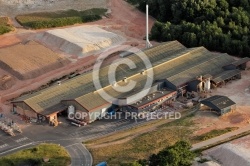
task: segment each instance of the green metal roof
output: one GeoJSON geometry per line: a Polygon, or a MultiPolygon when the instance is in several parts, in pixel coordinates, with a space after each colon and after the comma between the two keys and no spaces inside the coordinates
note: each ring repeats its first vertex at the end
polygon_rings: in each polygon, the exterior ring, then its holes
{"type": "Polygon", "coordinates": [[[238,66],[244,63],[248,63],[246,62],[250,61],[250,58],[246,57],[244,58],[243,58],[233,62],[232,64],[236,66],[238,66]]]}
{"type": "MultiPolygon", "coordinates": [[[[218,54],[212,53],[203,47],[199,47],[197,48],[187,49],[177,54],[172,55],[163,60],[160,64],[156,65],[152,68],[154,73],[154,80],[165,78],[167,79],[177,87],[194,79],[198,76],[207,74],[214,75],[223,72],[222,66],[229,63],[233,62],[235,60],[227,54],[218,54]]],[[[124,97],[124,96],[133,95],[133,93],[137,93],[141,91],[146,81],[147,77],[141,74],[136,74],[131,77],[127,77],[128,81],[134,81],[138,83],[135,88],[134,91],[125,93],[119,93],[113,89],[111,85],[104,88],[105,91],[115,98],[124,97]]],[[[99,93],[91,93],[82,96],[76,99],[79,103],[87,109],[91,111],[92,109],[96,108],[96,105],[102,105],[108,102],[102,98],[99,93]]],[[[119,84],[125,84],[120,81],[119,84]]]]}
{"type": "MultiPolygon", "coordinates": [[[[154,76],[153,80],[167,79],[177,87],[182,84],[192,80],[198,76],[208,74],[213,76],[224,71],[221,67],[231,63],[235,60],[227,54],[212,53],[203,47],[187,49],[177,41],[172,41],[147,49],[143,51],[147,56],[152,64],[153,68],[148,70],[153,70],[154,76]]],[[[95,109],[108,104],[108,102],[102,98],[96,90],[93,83],[92,72],[75,77],[58,85],[55,85],[36,93],[18,98],[14,101],[24,101],[37,112],[43,114],[44,111],[58,104],[63,100],[75,100],[81,104],[85,108],[90,111],[95,110],[95,109]]],[[[140,92],[143,88],[143,86],[147,79],[147,76],[140,73],[145,67],[144,62],[137,56],[131,55],[125,58],[128,58],[136,64],[136,69],[131,69],[126,65],[119,65],[115,73],[118,86],[127,84],[122,81],[126,76],[128,80],[132,80],[137,82],[136,87],[131,91],[125,93],[121,93],[114,90],[110,84],[108,78],[109,66],[103,67],[100,71],[100,81],[103,88],[107,93],[116,98],[120,98],[130,96],[140,92]]],[[[127,59],[122,59],[119,61],[124,61],[127,59]]]]}
{"type": "MultiPolygon", "coordinates": [[[[73,99],[77,98],[81,96],[89,93],[95,91],[95,88],[93,83],[92,72],[90,72],[76,77],[61,83],[61,85],[55,85],[35,93],[27,95],[17,98],[14,102],[24,101],[35,111],[42,114],[45,110],[54,106],[55,105],[59,104],[62,100],[73,99]]],[[[158,60],[174,55],[179,52],[186,49],[183,45],[176,41],[168,42],[151,48],[144,50],[144,52],[149,58],[153,66],[156,65],[158,60]],[[154,54],[155,51],[158,54],[154,54]]],[[[118,73],[116,79],[121,81],[125,77],[129,77],[139,72],[145,68],[143,61],[137,56],[130,55],[132,56],[126,57],[136,63],[137,68],[132,70],[127,67],[129,66],[123,65],[119,66],[116,72],[118,73]]],[[[100,69],[100,81],[102,86],[104,87],[109,85],[108,76],[107,78],[108,74],[109,66],[100,69]]],[[[122,62],[126,59],[121,59],[122,62]]],[[[95,105],[99,103],[93,103],[95,105]]]]}
{"type": "Polygon", "coordinates": [[[241,73],[241,71],[239,70],[226,70],[228,71],[224,71],[215,76],[213,76],[215,77],[211,80],[217,84],[225,80],[237,75],[241,73]]]}

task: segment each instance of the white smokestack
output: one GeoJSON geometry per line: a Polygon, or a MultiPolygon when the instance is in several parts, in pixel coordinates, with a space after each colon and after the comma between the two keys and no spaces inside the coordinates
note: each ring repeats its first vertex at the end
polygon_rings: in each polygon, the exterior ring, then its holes
{"type": "Polygon", "coordinates": [[[148,3],[146,6],[146,48],[148,48],[152,46],[150,42],[149,41],[149,33],[148,30],[149,32],[148,27],[148,14],[149,16],[148,7],[148,3]]]}

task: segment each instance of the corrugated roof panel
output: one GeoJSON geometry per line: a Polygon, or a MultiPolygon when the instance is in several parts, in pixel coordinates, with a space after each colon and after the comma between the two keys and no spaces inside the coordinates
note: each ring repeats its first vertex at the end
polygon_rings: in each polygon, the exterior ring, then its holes
{"type": "Polygon", "coordinates": [[[213,76],[215,77],[211,80],[217,84],[223,81],[239,74],[240,74],[240,70],[227,70],[229,71],[224,71],[219,74],[215,76],[213,76]]]}
{"type": "MultiPolygon", "coordinates": [[[[210,52],[203,47],[187,49],[177,41],[173,41],[145,50],[145,54],[147,55],[153,66],[154,76],[154,80],[166,78],[176,85],[179,85],[192,79],[200,75],[209,74],[215,74],[222,71],[221,65],[227,63],[233,60],[229,55],[224,56],[216,55],[210,52]],[[212,71],[210,72],[210,67],[212,71]]],[[[37,111],[41,111],[58,103],[62,100],[71,99],[75,99],[87,109],[92,110],[99,106],[108,103],[97,92],[93,92],[95,89],[92,77],[92,73],[87,73],[71,79],[62,83],[60,86],[56,85],[37,93],[30,97],[18,99],[23,99],[37,111]]],[[[108,78],[109,66],[102,68],[100,72],[100,81],[103,86],[105,91],[112,96],[117,98],[132,95],[141,91],[146,80],[146,76],[139,73],[145,68],[144,62],[137,56],[130,55],[128,58],[136,63],[137,69],[131,69],[126,65],[119,65],[115,73],[119,85],[126,84],[121,81],[125,76],[129,80],[133,80],[137,82],[136,86],[131,92],[122,93],[115,91],[110,84],[108,78]]],[[[121,62],[126,60],[121,58],[121,62]]]]}
{"type": "Polygon", "coordinates": [[[206,105],[218,111],[221,111],[223,109],[236,104],[236,103],[232,101],[232,100],[225,96],[221,96],[217,95],[215,96],[213,96],[208,98],[201,101],[201,103],[206,105]]]}

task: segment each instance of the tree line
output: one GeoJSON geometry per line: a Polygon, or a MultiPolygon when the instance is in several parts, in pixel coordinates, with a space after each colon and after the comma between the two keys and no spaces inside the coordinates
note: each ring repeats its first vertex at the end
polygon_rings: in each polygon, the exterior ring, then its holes
{"type": "Polygon", "coordinates": [[[237,55],[243,57],[247,56],[250,57],[250,33],[249,29],[250,25],[250,0],[127,0],[136,5],[140,10],[145,11],[145,5],[148,4],[150,5],[149,11],[150,15],[156,18],[157,20],[152,29],[150,38],[161,42],[173,40],[177,40],[188,47],[192,47],[203,46],[213,51],[225,52],[232,55],[237,55]]]}

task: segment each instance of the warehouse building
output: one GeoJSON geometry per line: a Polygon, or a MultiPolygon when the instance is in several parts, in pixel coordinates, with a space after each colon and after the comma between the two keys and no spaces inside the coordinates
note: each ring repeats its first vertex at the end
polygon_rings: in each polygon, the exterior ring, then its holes
{"type": "Polygon", "coordinates": [[[213,96],[201,101],[201,104],[205,104],[204,105],[209,107],[211,111],[212,110],[215,111],[220,115],[222,115],[232,111],[236,110],[236,103],[232,101],[232,100],[225,96],[215,95],[217,96],[213,96]]]}
{"type": "MultiPolygon", "coordinates": [[[[191,48],[186,48],[177,41],[167,42],[142,51],[146,55],[152,64],[152,68],[147,69],[142,59],[136,55],[131,55],[127,57],[136,64],[136,68],[131,69],[126,65],[119,65],[115,73],[116,81],[114,84],[110,85],[108,78],[109,67],[103,67],[99,72],[102,89],[95,89],[93,82],[92,72],[83,74],[60,84],[48,88],[30,95],[23,96],[13,101],[13,109],[17,110],[22,114],[38,118],[41,116],[51,121],[56,121],[58,113],[65,111],[69,106],[73,106],[75,112],[84,112],[89,113],[89,117],[85,117],[84,120],[89,123],[97,119],[96,113],[101,115],[111,109],[115,108],[115,104],[121,107],[129,106],[137,111],[152,110],[157,105],[165,104],[175,100],[177,96],[182,96],[194,91],[205,91],[210,90],[212,84],[217,85],[222,82],[233,79],[240,78],[241,74],[239,68],[225,67],[239,64],[244,68],[243,64],[250,59],[246,59],[242,62],[237,61],[227,54],[213,53],[203,47],[191,48]],[[147,79],[152,79],[153,83],[146,97],[137,100],[133,100],[133,96],[142,91],[145,83],[147,79]],[[134,89],[125,93],[118,92],[112,87],[118,85],[122,86],[125,85],[130,81],[138,82],[134,89]],[[125,99],[129,97],[131,102],[123,103],[119,103],[120,100],[108,102],[97,92],[104,91],[116,99],[125,99]],[[149,78],[146,73],[151,69],[154,74],[153,78],[149,78]]],[[[121,58],[121,61],[126,60],[121,58]]]]}

